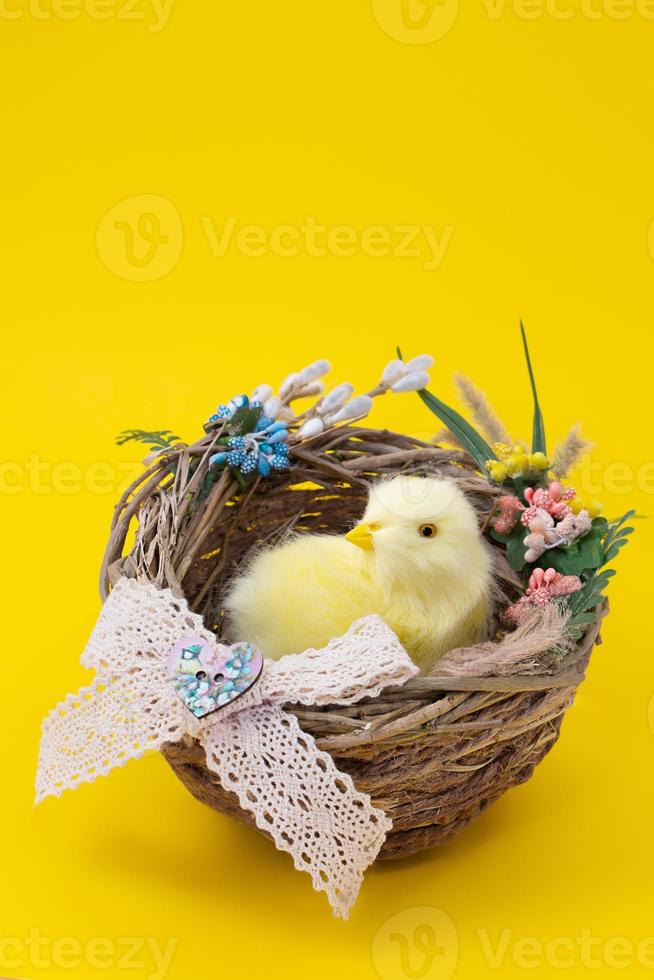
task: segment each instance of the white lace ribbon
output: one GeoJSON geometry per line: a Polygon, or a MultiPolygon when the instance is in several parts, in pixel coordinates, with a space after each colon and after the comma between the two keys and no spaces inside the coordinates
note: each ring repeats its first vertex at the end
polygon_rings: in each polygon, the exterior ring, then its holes
{"type": "Polygon", "coordinates": [[[218,648],[216,638],[204,628],[202,620],[168,590],[123,578],[117,583],[105,603],[81,660],[84,666],[96,669],[95,681],[57,706],[44,720],[36,785],[36,801],[93,780],[134,758],[190,735],[204,746],[208,767],[217,774],[223,787],[237,794],[242,807],[253,813],[258,827],[272,835],[277,847],[291,854],[296,868],[310,873],[315,889],[325,891],[336,916],[345,918],[355,901],[367,867],[374,861],[392,824],[383,811],[374,807],[368,795],[357,790],[350,777],[339,772],[329,754],[319,751],[312,736],[302,731],[295,716],[282,709],[287,702],[307,705],[352,704],[365,697],[376,696],[384,687],[403,684],[418,671],[395,635],[376,615],[356,621],[345,636],[333,640],[324,648],[265,662],[260,680],[236,700],[204,718],[196,718],[175,693],[167,665],[168,654],[176,642],[189,633],[218,648]]]}

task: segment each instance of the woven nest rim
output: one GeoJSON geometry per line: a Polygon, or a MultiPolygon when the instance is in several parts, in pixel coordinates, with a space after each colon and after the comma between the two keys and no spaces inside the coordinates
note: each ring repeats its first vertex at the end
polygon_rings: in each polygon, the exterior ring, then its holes
{"type": "MultiPolygon", "coordinates": [[[[501,488],[480,476],[469,456],[459,449],[437,446],[397,432],[347,425],[329,431],[293,447],[293,466],[289,472],[254,478],[246,489],[240,487],[228,469],[213,477],[209,461],[223,430],[205,436],[192,446],[179,445],[158,455],[152,464],[126,491],[116,507],[101,573],[101,593],[106,596],[111,584],[123,575],[144,579],[186,598],[192,610],[202,615],[208,628],[220,637],[224,629],[223,599],[232,577],[256,548],[273,543],[289,533],[342,533],[361,516],[371,482],[397,473],[454,478],[475,508],[482,532],[486,532],[501,488]],[[122,555],[134,517],[138,522],[134,544],[127,554],[122,555]]],[[[520,651],[511,653],[515,661],[497,671],[488,661],[488,642],[468,649],[470,654],[465,673],[437,662],[431,676],[418,678],[401,689],[382,693],[376,701],[398,707],[398,701],[412,702],[419,696],[467,690],[545,690],[579,683],[588,633],[566,656],[551,657],[534,642],[534,630],[526,630],[532,645],[520,668],[520,651]]],[[[489,629],[494,637],[503,636],[502,609],[520,595],[521,583],[506,561],[503,547],[485,536],[493,557],[494,615],[489,629]]],[[[341,712],[335,711],[333,736],[347,736],[341,712]]],[[[389,721],[392,734],[399,728],[396,716],[389,721]]],[[[538,633],[540,617],[535,613],[532,626],[538,633]]]]}
{"type": "MultiPolygon", "coordinates": [[[[539,624],[501,636],[503,607],[520,595],[523,585],[509,566],[502,548],[486,537],[493,556],[495,613],[490,629],[500,637],[471,661],[471,648],[444,655],[432,672],[350,707],[292,708],[302,727],[393,821],[393,826],[379,858],[399,858],[449,840],[510,787],[525,781],[558,738],[561,721],[576,694],[608,607],[604,602],[582,639],[563,656],[549,655],[547,630],[534,645],[539,624]]],[[[391,431],[345,425],[292,447],[292,469],[240,487],[228,469],[212,476],[209,461],[221,431],[206,435],[192,446],[180,445],[159,455],[118,501],[101,573],[102,596],[122,575],[146,580],[182,596],[219,638],[223,629],[222,600],[231,578],[256,547],[273,543],[289,532],[345,532],[362,514],[371,482],[394,474],[439,475],[455,479],[477,511],[481,530],[486,533],[501,488],[480,476],[466,453],[391,431]],[[136,519],[135,543],[127,549],[128,532],[136,519]]],[[[253,820],[207,768],[199,744],[188,739],[163,751],[176,774],[197,799],[250,824],[253,820]]]]}

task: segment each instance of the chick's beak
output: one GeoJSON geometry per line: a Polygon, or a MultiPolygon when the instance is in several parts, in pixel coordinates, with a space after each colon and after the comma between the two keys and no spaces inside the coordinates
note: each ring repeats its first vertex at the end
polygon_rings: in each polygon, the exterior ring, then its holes
{"type": "Polygon", "coordinates": [[[374,547],[372,532],[374,528],[371,524],[361,523],[357,525],[345,535],[346,539],[351,543],[366,551],[372,551],[374,547]]]}

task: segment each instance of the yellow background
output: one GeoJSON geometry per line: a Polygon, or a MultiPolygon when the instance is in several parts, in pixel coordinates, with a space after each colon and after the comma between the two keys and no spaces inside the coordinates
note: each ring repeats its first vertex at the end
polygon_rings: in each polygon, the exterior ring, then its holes
{"type": "MultiPolygon", "coordinates": [[[[436,358],[432,389],[452,400],[452,373],[461,369],[483,386],[515,435],[529,434],[530,404],[516,326],[521,315],[528,325],[551,442],[578,419],[599,445],[580,478],[613,516],[632,506],[650,516],[654,478],[650,420],[654,265],[647,238],[654,213],[652,126],[654,21],[645,3],[560,0],[559,8],[468,0],[442,38],[420,35],[453,13],[451,1],[432,10],[414,0],[413,21],[402,27],[400,0],[236,3],[177,0],[163,26],[143,0],[126,12],[122,0],[101,8],[5,0],[0,18],[2,105],[3,506],[4,692],[0,724],[3,778],[0,917],[3,975],[34,978],[46,972],[25,942],[33,929],[45,941],[40,956],[62,960],[56,940],[69,938],[83,946],[80,966],[51,965],[51,977],[152,976],[151,957],[140,968],[90,962],[88,943],[97,937],[177,939],[168,978],[355,978],[466,977],[497,974],[483,948],[507,940],[503,976],[584,976],[595,972],[578,944],[569,970],[560,966],[586,927],[599,941],[590,950],[608,972],[631,959],[630,976],[651,975],[654,958],[642,941],[651,935],[652,809],[651,525],[644,519],[611,587],[613,613],[559,744],[527,785],[508,794],[455,842],[429,855],[370,871],[348,925],[332,920],[325,900],[266,840],[197,804],[155,754],[34,811],[32,793],[40,719],[59,698],[88,680],[77,660],[99,609],[96,578],[114,500],[143,453],[114,445],[114,434],[127,427],[170,428],[193,440],[218,401],[323,356],[334,361],[334,378],[370,388],[398,341],[410,355],[430,351],[436,358]],[[451,231],[442,263],[427,270],[425,254],[378,256],[358,240],[354,255],[250,253],[248,246],[213,255],[206,224],[220,231],[229,216],[267,230],[314,221],[355,230],[413,224],[451,231]],[[110,209],[121,221],[152,211],[167,239],[149,266],[146,240],[131,265],[110,209]],[[415,948],[416,929],[432,915],[447,951],[432,959],[415,948]],[[405,935],[412,958],[403,965],[396,933],[405,935]]],[[[374,421],[419,434],[436,428],[416,396],[389,397],[375,408],[374,421]]]]}

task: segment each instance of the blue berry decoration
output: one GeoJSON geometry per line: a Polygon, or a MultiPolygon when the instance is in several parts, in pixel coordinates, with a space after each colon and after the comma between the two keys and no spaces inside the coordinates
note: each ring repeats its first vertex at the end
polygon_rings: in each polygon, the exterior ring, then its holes
{"type": "Polygon", "coordinates": [[[290,467],[287,442],[289,434],[286,422],[269,418],[263,414],[263,407],[259,401],[250,401],[246,395],[240,395],[219,406],[215,414],[210,417],[209,424],[214,427],[216,423],[222,423],[227,433],[220,441],[226,448],[210,457],[210,465],[221,466],[227,465],[243,477],[256,473],[266,478],[273,471],[285,471],[290,467]]]}

